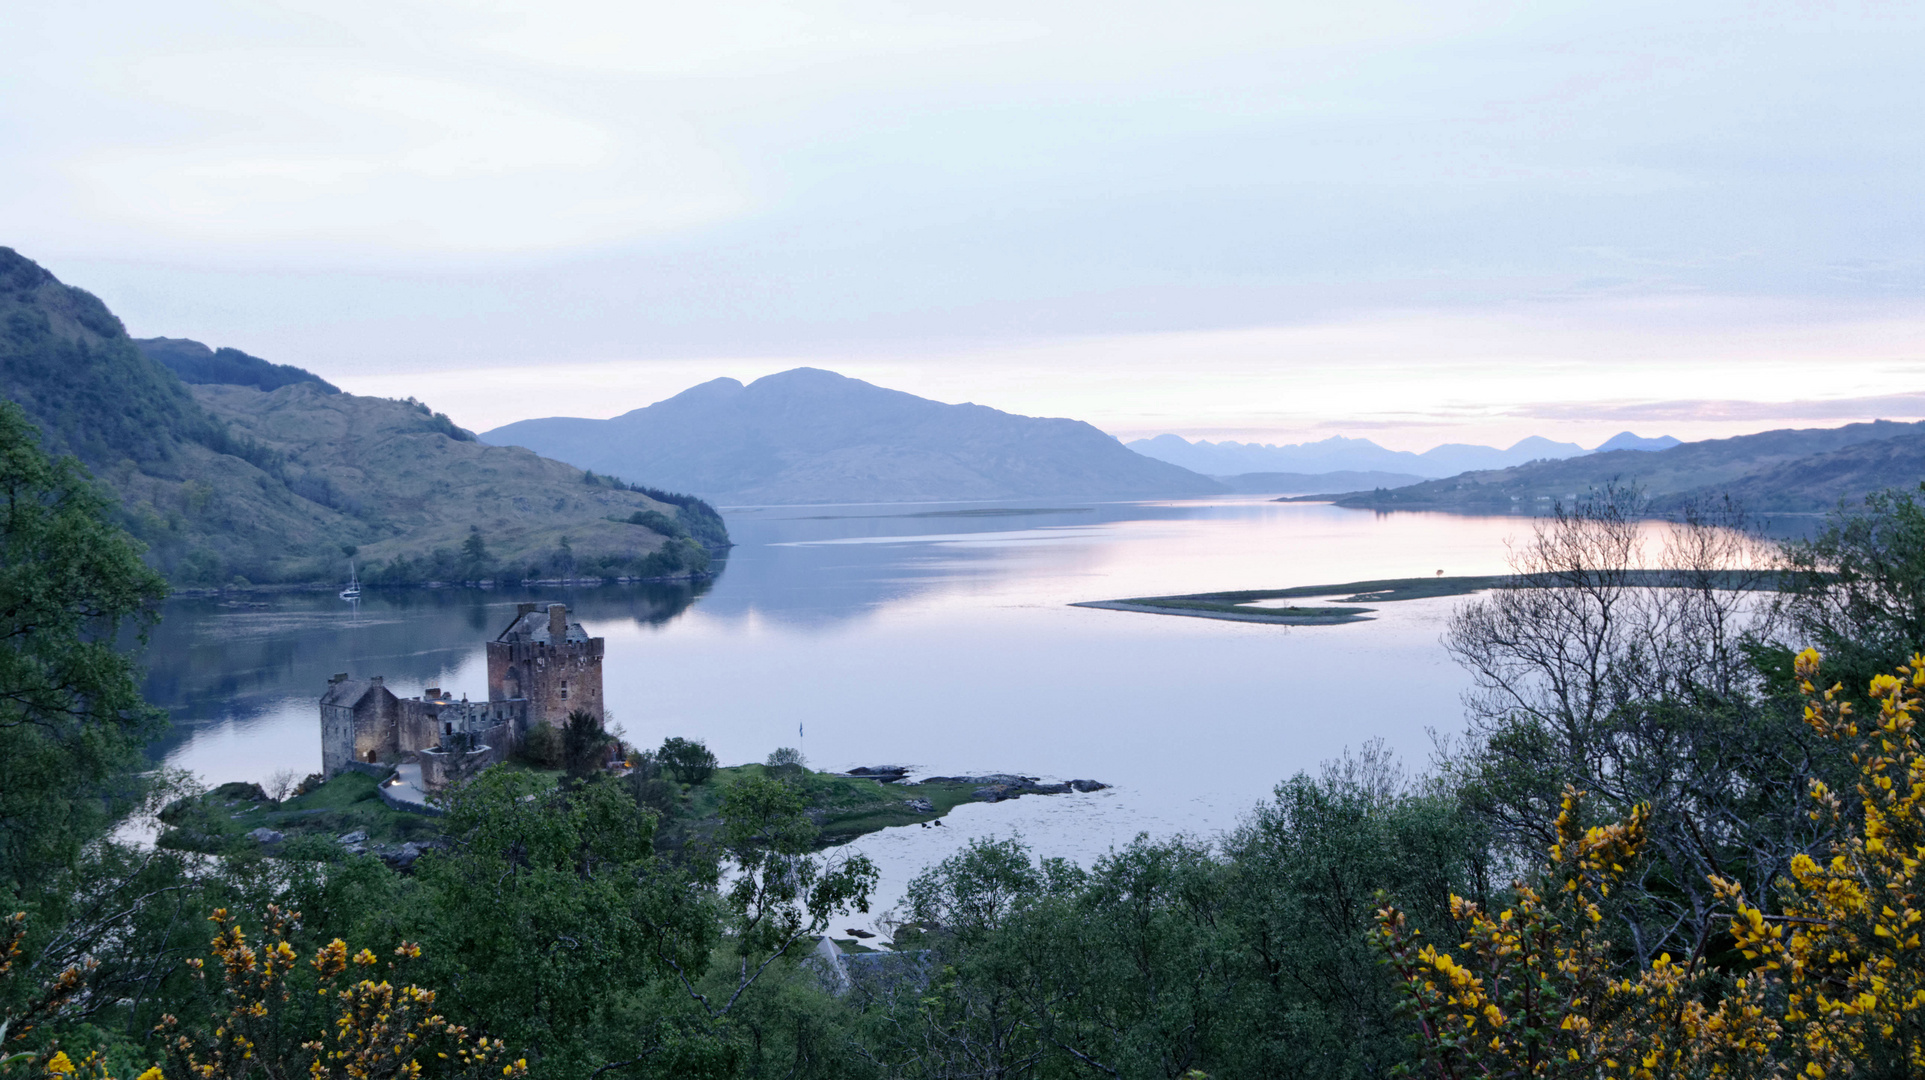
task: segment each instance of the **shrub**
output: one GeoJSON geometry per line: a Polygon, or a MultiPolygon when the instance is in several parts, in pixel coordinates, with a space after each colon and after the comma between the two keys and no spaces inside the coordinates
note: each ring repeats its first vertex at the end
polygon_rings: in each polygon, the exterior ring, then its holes
{"type": "Polygon", "coordinates": [[[665,739],[657,755],[660,762],[680,783],[699,784],[705,782],[713,773],[717,765],[717,759],[701,740],[690,740],[677,737],[670,737],[665,739]]]}
{"type": "Polygon", "coordinates": [[[531,726],[524,736],[520,755],[527,763],[542,768],[557,768],[563,765],[565,758],[564,738],[561,731],[545,723],[538,723],[531,726]]]}
{"type": "Polygon", "coordinates": [[[588,710],[576,709],[569,713],[562,733],[563,761],[570,779],[581,779],[598,772],[606,760],[610,740],[600,719],[588,710]]]}

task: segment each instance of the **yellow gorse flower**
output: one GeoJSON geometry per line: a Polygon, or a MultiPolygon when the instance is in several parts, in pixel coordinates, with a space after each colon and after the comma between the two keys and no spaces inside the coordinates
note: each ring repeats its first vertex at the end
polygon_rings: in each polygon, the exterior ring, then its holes
{"type": "MultiPolygon", "coordinates": [[[[330,1021],[316,1037],[293,1043],[306,1058],[305,1070],[312,1080],[420,1077],[423,1071],[420,1056],[458,1066],[439,1075],[475,1078],[494,1075],[525,1076],[525,1060],[499,1066],[507,1048],[500,1041],[477,1038],[433,1010],[437,995],[432,990],[377,976],[373,969],[385,963],[369,948],[353,952],[338,938],[318,948],[307,965],[319,982],[318,997],[332,1002],[330,1021]],[[350,968],[360,969],[344,984],[350,968]]],[[[165,1017],[158,1030],[166,1037],[170,1058],[184,1075],[209,1078],[255,1076],[257,1048],[290,1044],[275,1031],[284,1021],[282,1004],[294,1000],[285,980],[298,969],[299,956],[289,939],[300,917],[269,905],[261,947],[253,946],[225,908],[211,916],[218,929],[210,948],[224,976],[221,997],[225,1007],[210,1026],[211,1037],[188,1034],[174,1017],[165,1017]]],[[[421,956],[419,946],[405,942],[395,949],[386,969],[421,956]]]]}
{"type": "Polygon", "coordinates": [[[1453,897],[1451,911],[1463,929],[1462,959],[1418,941],[1401,912],[1386,906],[1379,914],[1379,938],[1423,1027],[1426,1051],[1442,1074],[1612,1077],[1799,1075],[1816,1079],[1879,1066],[1892,1073],[1925,1074],[1925,907],[1917,874],[1925,859],[1925,757],[1916,734],[1916,717],[1925,706],[1925,654],[1869,683],[1877,718],[1862,726],[1838,685],[1819,690],[1820,655],[1809,649],[1794,658],[1807,723],[1821,736],[1856,743],[1856,806],[1822,783],[1811,784],[1812,819],[1831,821],[1838,834],[1824,862],[1802,852],[1791,858],[1774,913],[1748,901],[1738,883],[1712,876],[1713,893],[1731,912],[1728,932],[1749,967],[1712,994],[1702,989],[1706,973],[1698,956],[1680,964],[1667,954],[1641,969],[1617,974],[1598,930],[1599,904],[1643,844],[1646,812],[1641,806],[1619,824],[1582,830],[1575,824],[1581,794],[1566,791],[1545,876],[1559,884],[1552,904],[1520,882],[1515,907],[1494,920],[1469,902],[1453,897]],[[1523,987],[1542,989],[1530,1009],[1503,1009],[1523,987]]]}

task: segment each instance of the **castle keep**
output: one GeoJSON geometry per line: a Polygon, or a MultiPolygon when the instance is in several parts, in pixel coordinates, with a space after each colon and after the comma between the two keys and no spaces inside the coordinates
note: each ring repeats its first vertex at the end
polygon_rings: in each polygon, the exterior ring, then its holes
{"type": "Polygon", "coordinates": [[[353,680],[345,673],[334,676],[320,701],[324,776],[328,778],[355,766],[384,765],[413,756],[421,763],[423,782],[438,788],[448,770],[457,765],[470,768],[498,761],[518,746],[534,724],[562,726],[571,710],[583,709],[603,719],[602,663],[604,639],[588,637],[581,624],[569,622],[566,605],[523,603],[506,629],[486,644],[488,700],[474,703],[429,687],[420,697],[401,698],[386,688],[382,675],[353,680]]]}

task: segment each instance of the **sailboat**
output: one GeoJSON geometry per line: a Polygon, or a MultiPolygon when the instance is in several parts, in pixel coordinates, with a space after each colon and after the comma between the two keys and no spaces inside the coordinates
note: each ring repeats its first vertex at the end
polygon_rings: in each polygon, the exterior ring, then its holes
{"type": "Polygon", "coordinates": [[[355,571],[353,562],[350,561],[350,581],[347,585],[339,594],[341,599],[351,601],[358,601],[361,595],[361,591],[355,571]]]}

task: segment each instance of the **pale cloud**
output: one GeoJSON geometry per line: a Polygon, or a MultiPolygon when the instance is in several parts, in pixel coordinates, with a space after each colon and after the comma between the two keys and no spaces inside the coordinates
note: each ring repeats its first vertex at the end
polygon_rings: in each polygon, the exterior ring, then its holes
{"type": "Polygon", "coordinates": [[[1482,312],[1410,311],[1294,327],[1040,340],[919,354],[862,352],[530,365],[336,378],[346,389],[395,396],[417,392],[467,425],[481,429],[539,415],[617,416],[719,375],[746,381],[795,366],[816,366],[942,401],[970,401],[1024,414],[1081,418],[1125,439],[1171,432],[1194,438],[1291,443],[1339,434],[1369,435],[1397,448],[1422,450],[1445,440],[1508,444],[1533,433],[1592,446],[1634,422],[1684,439],[1718,437],[1775,426],[1925,415],[1925,393],[1877,393],[1915,380],[1925,349],[1925,307],[1900,313],[1673,299],[1520,305],[1482,312]],[[1733,401],[1726,394],[1742,386],[1757,398],[1733,401]],[[1837,396],[1808,397],[1816,383],[1837,396]]]}
{"type": "Polygon", "coordinates": [[[1701,424],[1709,423],[1810,422],[1820,424],[1839,420],[1906,419],[1925,418],[1925,391],[1852,398],[1781,401],[1713,400],[1684,400],[1633,402],[1598,401],[1539,403],[1509,410],[1508,415],[1532,419],[1701,424]]]}
{"type": "Polygon", "coordinates": [[[68,166],[77,199],[101,219],[171,236],[191,246],[297,244],[320,253],[513,251],[607,243],[612,239],[687,228],[740,214],[750,201],[721,158],[686,123],[670,115],[627,117],[619,124],[556,109],[527,95],[453,78],[377,68],[352,68],[305,50],[244,50],[151,60],[130,73],[148,108],[163,106],[198,118],[197,133],[154,143],[96,148],[68,166]]]}
{"type": "Polygon", "coordinates": [[[747,0],[737,4],[534,0],[89,0],[0,7],[10,62],[0,73],[0,239],[106,299],[136,333],[190,336],[315,369],[344,385],[436,401],[473,426],[553,413],[619,413],[723,373],[744,379],[807,362],[938,398],[1089,419],[1118,434],[1193,433],[1274,441],[1367,430],[1387,441],[1608,437],[1607,424],[1666,423],[1681,437],[1791,419],[1838,422],[1916,385],[1925,270],[1917,178],[1925,168],[1925,122],[1913,102],[1925,7],[1875,4],[1410,2],[982,0],[973,4],[747,0]]]}

